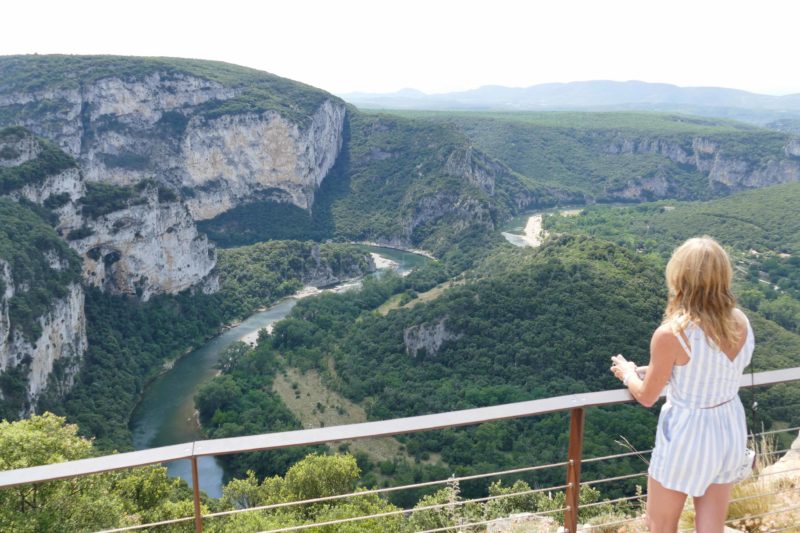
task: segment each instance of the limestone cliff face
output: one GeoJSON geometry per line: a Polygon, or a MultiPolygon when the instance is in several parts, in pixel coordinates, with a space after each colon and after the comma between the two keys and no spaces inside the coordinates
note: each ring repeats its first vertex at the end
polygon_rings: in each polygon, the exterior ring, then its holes
{"type": "Polygon", "coordinates": [[[470,183],[480,188],[490,196],[494,195],[497,175],[504,173],[505,169],[502,165],[488,158],[486,155],[474,150],[470,148],[454,150],[448,158],[445,164],[445,172],[451,175],[464,178],[470,183]]]}
{"type": "MultiPolygon", "coordinates": [[[[145,300],[158,293],[176,293],[196,285],[206,278],[215,265],[216,256],[205,235],[199,234],[186,206],[178,202],[159,202],[157,189],[145,190],[146,202],[115,211],[95,219],[83,218],[83,227],[90,230],[91,234],[83,238],[70,241],[70,245],[80,254],[84,261],[83,274],[88,285],[100,287],[110,292],[135,295],[145,300]]],[[[204,285],[214,291],[214,279],[204,285]]]]}
{"type": "MultiPolygon", "coordinates": [[[[721,186],[730,191],[741,190],[800,180],[800,143],[795,139],[789,140],[784,147],[784,157],[776,157],[756,163],[741,157],[729,156],[718,142],[708,138],[700,137],[693,137],[690,143],[658,138],[633,138],[618,134],[616,139],[603,148],[606,153],[617,154],[657,154],[677,163],[691,166],[707,176],[709,186],[712,191],[721,186]]],[[[653,176],[637,180],[632,180],[619,190],[609,191],[616,197],[621,199],[636,200],[667,197],[672,192],[669,181],[665,175],[658,173],[653,176]]]]}
{"type": "Polygon", "coordinates": [[[146,179],[152,179],[187,193],[190,212],[197,219],[211,218],[246,201],[269,198],[292,202],[303,209],[313,205],[314,192],[334,163],[341,149],[345,105],[334,98],[327,99],[305,120],[293,121],[276,112],[206,114],[204,104],[224,102],[237,96],[242,90],[186,74],[154,72],[134,79],[107,78],[96,80],[79,88],[0,94],[0,108],[13,117],[12,110],[22,106],[52,109],[34,114],[21,112],[11,121],[54,141],[77,160],[87,181],[131,185],[146,179]]]}
{"type": "Polygon", "coordinates": [[[54,141],[69,154],[79,159],[88,179],[113,181],[119,183],[134,182],[140,179],[138,170],[130,174],[117,166],[103,164],[103,155],[117,153],[121,150],[135,152],[144,148],[142,130],[154,129],[166,112],[199,105],[210,100],[232,98],[235,91],[215,82],[175,73],[155,72],[137,79],[103,78],[75,88],[58,88],[19,92],[0,93],[0,109],[36,105],[47,106],[51,111],[34,115],[27,113],[14,118],[13,122],[54,141]]]}
{"type": "Polygon", "coordinates": [[[446,328],[447,315],[432,323],[425,323],[409,327],[404,330],[404,342],[407,354],[413,357],[417,357],[418,353],[422,350],[426,356],[433,356],[437,353],[445,341],[451,340],[455,340],[463,336],[463,334],[451,332],[446,328]]]}
{"type": "Polygon", "coordinates": [[[290,202],[306,210],[312,206],[315,192],[334,163],[341,148],[345,108],[327,100],[311,118],[310,125],[303,129],[274,112],[260,114],[228,115],[212,120],[196,117],[190,120],[180,148],[184,172],[181,185],[195,189],[194,195],[186,201],[192,214],[198,220],[211,218],[249,199],[272,198],[290,202]]]}
{"type": "Polygon", "coordinates": [[[55,175],[46,177],[43,181],[36,183],[31,183],[27,184],[20,189],[9,194],[13,198],[24,198],[34,203],[43,204],[51,197],[65,195],[63,204],[55,209],[59,209],[70,203],[74,204],[78,200],[85,195],[85,185],[78,169],[75,168],[66,170],[55,175]]]}
{"type": "MultiPolygon", "coordinates": [[[[47,313],[37,319],[42,333],[35,341],[27,340],[18,328],[13,328],[10,320],[9,305],[10,301],[18,290],[25,290],[25,287],[18,288],[14,286],[10,266],[4,261],[0,260],[0,278],[5,289],[0,298],[0,373],[15,369],[27,376],[26,394],[27,398],[23,405],[21,415],[31,414],[40,394],[49,385],[53,393],[62,394],[70,388],[87,345],[86,332],[86,320],[84,312],[84,293],[80,284],[72,284],[68,287],[66,296],[54,302],[47,313]],[[57,379],[49,379],[57,363],[60,367],[57,379]]],[[[52,268],[60,268],[58,261],[53,261],[52,268]]]]}
{"type": "Polygon", "coordinates": [[[414,234],[418,227],[441,220],[445,218],[449,221],[451,229],[458,232],[475,225],[480,225],[491,229],[495,229],[495,210],[488,202],[481,199],[459,194],[459,191],[440,191],[430,195],[424,196],[417,200],[403,217],[402,224],[403,235],[394,242],[386,242],[391,245],[409,246],[417,240],[414,234]]]}
{"type": "Polygon", "coordinates": [[[505,166],[491,159],[484,154],[471,148],[458,148],[451,151],[447,156],[441,171],[446,175],[458,178],[469,187],[463,188],[441,187],[437,190],[429,191],[409,202],[401,217],[402,233],[391,238],[382,238],[380,242],[392,246],[409,247],[419,240],[415,234],[419,228],[445,219],[453,230],[460,231],[475,225],[484,226],[491,230],[496,227],[497,209],[491,199],[494,195],[497,179],[503,179],[510,172],[505,166]]]}

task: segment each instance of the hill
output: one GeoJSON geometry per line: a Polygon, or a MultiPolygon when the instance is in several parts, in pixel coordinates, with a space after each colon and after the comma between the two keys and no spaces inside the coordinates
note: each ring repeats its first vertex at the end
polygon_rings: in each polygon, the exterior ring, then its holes
{"type": "Polygon", "coordinates": [[[617,112],[601,113],[558,112],[543,113],[521,112],[510,113],[488,112],[421,112],[403,111],[399,115],[454,125],[480,149],[508,165],[511,169],[540,183],[570,187],[583,193],[587,202],[629,202],[664,198],[705,199],[745,189],[800,179],[800,143],[791,135],[757,128],[737,122],[670,114],[617,112]]]}
{"type": "Polygon", "coordinates": [[[345,100],[363,108],[374,109],[407,109],[493,111],[551,111],[555,110],[616,111],[627,110],[675,112],[711,117],[735,119],[794,132],[788,120],[797,120],[800,116],[800,95],[772,96],[719,87],[679,87],[671,84],[624,81],[593,80],[567,83],[549,83],[520,88],[497,86],[486,86],[466,91],[436,94],[427,94],[411,89],[385,94],[354,93],[341,95],[345,100]]]}

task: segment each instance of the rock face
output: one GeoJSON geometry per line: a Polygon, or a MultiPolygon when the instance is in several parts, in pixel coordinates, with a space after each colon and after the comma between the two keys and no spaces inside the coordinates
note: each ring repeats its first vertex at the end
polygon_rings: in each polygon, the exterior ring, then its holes
{"type": "MultiPolygon", "coordinates": [[[[63,171],[26,184],[8,194],[13,198],[22,198],[40,205],[50,205],[59,218],[58,231],[67,238],[76,231],[88,234],[82,238],[69,240],[69,245],[80,254],[84,262],[83,274],[87,284],[99,287],[112,293],[138,295],[144,300],[157,293],[174,293],[200,284],[214,267],[216,257],[214,249],[205,236],[199,234],[186,205],[177,201],[160,202],[158,188],[154,186],[143,187],[129,204],[97,218],[84,215],[82,207],[87,200],[87,186],[78,168],[69,168],[63,171]]],[[[26,155],[15,158],[14,162],[34,161],[41,152],[41,143],[33,135],[27,134],[14,147],[15,152],[26,155]]],[[[206,283],[203,290],[213,290],[214,283],[206,283]]]]}
{"type": "Polygon", "coordinates": [[[131,185],[150,179],[185,192],[187,204],[195,220],[211,218],[244,202],[265,199],[287,201],[307,210],[313,204],[315,191],[336,160],[342,145],[345,105],[332,97],[326,100],[305,120],[292,121],[275,111],[208,115],[204,104],[224,102],[237,96],[242,90],[187,74],[157,71],[133,79],[101,78],[77,88],[0,94],[0,110],[11,116],[11,122],[57,142],[60,147],[77,160],[87,181],[131,185]],[[13,109],[45,108],[51,110],[34,114],[20,111],[15,118],[13,109]]]}
{"type": "MultiPolygon", "coordinates": [[[[783,149],[783,157],[776,157],[765,161],[753,162],[741,157],[728,155],[718,142],[704,137],[693,137],[690,143],[658,138],[633,138],[620,135],[604,148],[604,152],[612,154],[658,154],[674,162],[692,167],[706,175],[710,188],[714,190],[720,188],[731,191],[741,190],[800,180],[800,143],[795,139],[789,139],[783,149]]],[[[614,196],[620,199],[635,200],[666,197],[671,193],[669,181],[664,174],[658,173],[651,177],[629,183],[621,189],[612,191],[614,196]]]]}
{"type": "Polygon", "coordinates": [[[216,255],[206,236],[199,234],[186,206],[177,202],[160,203],[157,189],[149,189],[144,192],[146,202],[109,213],[97,219],[85,218],[82,227],[90,229],[91,234],[81,239],[70,241],[70,245],[80,254],[84,261],[83,274],[87,283],[113,293],[135,295],[145,300],[158,293],[176,293],[196,285],[210,273],[216,263],[216,255]]]}
{"type": "Polygon", "coordinates": [[[421,324],[409,327],[404,330],[404,342],[407,354],[416,358],[419,352],[423,351],[426,356],[434,356],[439,350],[444,342],[450,340],[456,340],[464,335],[448,331],[446,327],[447,316],[444,316],[434,323],[425,324],[421,324]]]}
{"type": "Polygon", "coordinates": [[[773,464],[765,468],[763,474],[779,474],[783,477],[796,479],[800,479],[800,435],[798,435],[790,448],[783,457],[773,464]]]}
{"type": "Polygon", "coordinates": [[[369,254],[365,255],[362,262],[348,260],[344,261],[340,260],[334,264],[330,261],[323,258],[318,244],[313,244],[310,251],[310,260],[304,264],[303,283],[309,285],[320,288],[336,284],[348,279],[356,278],[375,271],[376,267],[373,257],[369,254]]]}
{"type": "Polygon", "coordinates": [[[460,231],[470,226],[482,225],[494,230],[496,213],[494,208],[487,202],[481,199],[462,195],[457,191],[440,191],[434,194],[420,198],[402,219],[403,237],[395,243],[400,246],[408,246],[415,241],[414,232],[419,227],[446,217],[451,221],[451,228],[456,231],[460,231]]]}
{"type": "Polygon", "coordinates": [[[345,108],[327,100],[313,116],[309,126],[303,129],[274,112],[268,112],[261,115],[229,115],[210,121],[198,117],[190,120],[181,144],[182,165],[185,171],[180,185],[195,189],[194,196],[186,201],[195,220],[209,219],[250,199],[273,199],[290,202],[304,209],[310,208],[314,200],[314,193],[334,163],[341,148],[345,108]]]}
{"type": "MultiPolygon", "coordinates": [[[[27,340],[19,329],[11,327],[9,308],[9,302],[16,292],[8,263],[0,259],[0,278],[5,289],[0,298],[0,372],[7,372],[12,369],[22,369],[27,376],[26,397],[21,415],[31,414],[40,394],[48,384],[48,380],[56,365],[60,366],[58,378],[49,383],[55,388],[54,392],[61,393],[71,387],[73,379],[87,345],[86,332],[86,319],[84,313],[84,292],[79,284],[71,284],[67,289],[67,295],[54,303],[46,314],[37,319],[43,333],[33,342],[27,340]]],[[[58,263],[54,262],[52,266],[59,269],[58,263]]]]}
{"type": "Polygon", "coordinates": [[[464,178],[470,183],[480,188],[490,196],[494,195],[496,182],[496,176],[506,171],[502,165],[490,159],[484,154],[476,151],[471,148],[453,150],[445,164],[445,172],[451,175],[464,178]]]}

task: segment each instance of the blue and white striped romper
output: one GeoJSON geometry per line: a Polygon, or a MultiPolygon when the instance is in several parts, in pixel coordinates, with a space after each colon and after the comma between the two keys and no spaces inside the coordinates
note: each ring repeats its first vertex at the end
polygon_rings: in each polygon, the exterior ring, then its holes
{"type": "Polygon", "coordinates": [[[667,488],[695,496],[702,496],[710,484],[733,482],[747,445],[747,433],[744,409],[738,394],[741,376],[751,360],[754,347],[754,336],[748,319],[746,341],[733,361],[712,342],[698,326],[691,322],[684,331],[689,346],[679,334],[677,338],[691,358],[686,365],[674,366],[667,387],[666,403],[662,407],[658,422],[655,447],[652,454],[648,474],[667,488]]]}

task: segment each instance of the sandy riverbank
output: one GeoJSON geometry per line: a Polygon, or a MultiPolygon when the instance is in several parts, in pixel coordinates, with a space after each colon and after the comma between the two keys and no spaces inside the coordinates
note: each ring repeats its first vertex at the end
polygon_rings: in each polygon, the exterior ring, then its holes
{"type": "Polygon", "coordinates": [[[529,246],[534,247],[540,246],[547,235],[542,228],[543,218],[543,214],[538,214],[530,217],[525,227],[523,239],[529,246]]]}

